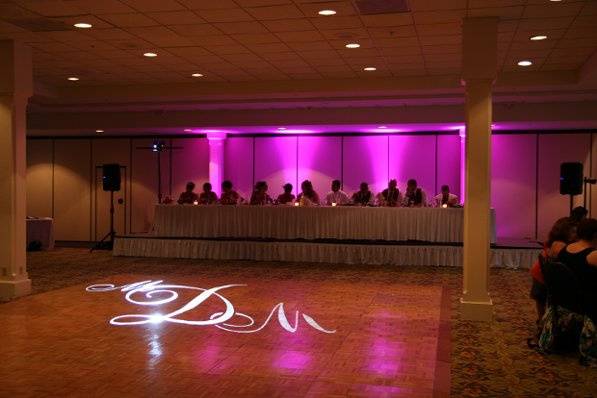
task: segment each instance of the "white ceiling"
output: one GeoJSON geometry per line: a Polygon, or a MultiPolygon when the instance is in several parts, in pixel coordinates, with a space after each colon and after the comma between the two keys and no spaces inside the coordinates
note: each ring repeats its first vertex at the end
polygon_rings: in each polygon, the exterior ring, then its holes
{"type": "Polygon", "coordinates": [[[0,0],[0,38],[22,39],[34,48],[34,72],[36,81],[51,86],[73,85],[65,79],[76,75],[81,79],[76,85],[95,85],[202,82],[236,82],[354,78],[365,76],[379,78],[459,74],[461,61],[461,19],[466,16],[499,16],[499,59],[501,72],[513,72],[579,70],[597,48],[597,0],[565,0],[558,2],[543,0],[409,0],[412,12],[399,14],[359,15],[352,1],[268,0],[0,0]],[[35,32],[18,26],[23,20],[48,22],[46,18],[64,25],[66,30],[35,32]],[[532,59],[535,65],[523,70],[515,64],[519,59],[532,59]],[[86,30],[72,28],[72,24],[80,21],[92,23],[94,28],[86,30]],[[337,15],[329,17],[318,16],[317,11],[326,8],[336,9],[337,15]],[[529,36],[546,33],[548,40],[531,43],[529,36]],[[345,49],[345,43],[359,42],[361,49],[345,49]],[[151,59],[141,56],[146,51],[158,52],[158,57],[151,59]],[[378,67],[376,72],[363,72],[365,65],[378,67]],[[199,79],[190,77],[191,73],[201,73],[206,76],[199,79]]]}

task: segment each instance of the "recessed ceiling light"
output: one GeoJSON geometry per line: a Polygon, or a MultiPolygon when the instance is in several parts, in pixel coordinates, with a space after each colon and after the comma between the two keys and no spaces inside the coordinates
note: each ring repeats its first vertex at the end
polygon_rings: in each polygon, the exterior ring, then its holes
{"type": "Polygon", "coordinates": [[[194,73],[190,76],[195,77],[203,77],[204,75],[200,73],[194,73]]]}
{"type": "Polygon", "coordinates": [[[349,43],[345,45],[345,47],[350,49],[359,48],[360,46],[360,44],[356,43],[349,43]]]}
{"type": "Polygon", "coordinates": [[[77,77],[68,77],[67,80],[72,81],[79,81],[79,78],[77,77]]]}
{"type": "Polygon", "coordinates": [[[522,60],[517,63],[519,66],[523,66],[524,67],[532,65],[532,61],[526,60],[522,60]]]}
{"type": "Polygon", "coordinates": [[[188,129],[184,129],[184,132],[192,132],[192,129],[186,128],[188,129]]]}
{"type": "Polygon", "coordinates": [[[559,2],[563,0],[550,0],[548,1],[555,2],[559,2]]]}
{"type": "Polygon", "coordinates": [[[73,26],[78,28],[87,29],[92,27],[94,25],[87,23],[82,22],[78,23],[75,23],[73,26]]]}
{"type": "Polygon", "coordinates": [[[537,41],[546,40],[547,38],[547,36],[545,35],[536,35],[529,38],[531,39],[529,40],[533,41],[537,41]]]}
{"type": "Polygon", "coordinates": [[[95,132],[98,133],[102,133],[105,131],[102,129],[96,129],[95,132]]]}
{"type": "Polygon", "coordinates": [[[385,129],[388,127],[386,126],[379,126],[376,128],[381,129],[385,129]]]}
{"type": "Polygon", "coordinates": [[[378,69],[375,67],[366,67],[362,70],[367,71],[375,71],[378,69]]]}
{"type": "Polygon", "coordinates": [[[279,127],[276,129],[282,131],[285,130],[287,129],[284,127],[279,127]]]}
{"type": "Polygon", "coordinates": [[[319,10],[318,14],[324,16],[328,16],[335,15],[337,11],[329,9],[319,10]]]}
{"type": "Polygon", "coordinates": [[[152,52],[147,52],[143,54],[145,57],[157,57],[157,54],[152,52]]]}

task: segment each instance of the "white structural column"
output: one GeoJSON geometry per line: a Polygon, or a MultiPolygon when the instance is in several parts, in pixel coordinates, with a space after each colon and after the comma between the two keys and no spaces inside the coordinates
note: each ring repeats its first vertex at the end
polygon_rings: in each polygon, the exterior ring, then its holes
{"type": "Polygon", "coordinates": [[[488,321],[492,319],[493,307],[488,290],[488,282],[490,247],[490,188],[492,101],[492,87],[497,71],[497,30],[498,18],[465,18],[463,25],[463,74],[462,79],[465,89],[466,147],[466,177],[464,227],[464,243],[463,254],[464,266],[463,295],[461,299],[461,312],[464,319],[471,320],[488,321]]]}
{"type": "Polygon", "coordinates": [[[31,285],[26,269],[26,109],[28,100],[32,93],[32,76],[31,53],[28,48],[11,40],[12,41],[0,41],[0,300],[7,300],[31,293],[31,285]]]}
{"type": "Polygon", "coordinates": [[[224,146],[227,134],[218,132],[217,133],[211,132],[206,135],[209,143],[209,181],[211,182],[213,190],[219,196],[221,193],[221,185],[224,175],[224,146]]]}

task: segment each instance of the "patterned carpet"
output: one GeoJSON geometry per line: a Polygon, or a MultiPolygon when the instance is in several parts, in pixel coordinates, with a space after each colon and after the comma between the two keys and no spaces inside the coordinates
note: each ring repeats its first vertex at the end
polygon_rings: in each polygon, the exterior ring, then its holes
{"type": "Polygon", "coordinates": [[[30,253],[28,257],[28,271],[33,283],[34,294],[78,284],[88,283],[103,277],[126,273],[192,275],[203,269],[209,269],[210,275],[223,276],[232,271],[254,277],[263,272],[282,280],[306,281],[327,278],[364,282],[369,281],[425,285],[444,285],[449,287],[452,303],[452,355],[452,397],[586,397],[597,396],[597,369],[589,369],[579,366],[576,356],[542,356],[527,348],[526,339],[534,330],[534,307],[528,296],[530,282],[528,272],[504,269],[492,269],[490,287],[495,306],[495,321],[489,324],[459,321],[458,301],[460,296],[462,275],[460,269],[421,267],[394,267],[372,266],[365,269],[359,266],[312,264],[202,261],[175,259],[115,258],[108,252],[96,252],[92,254],[83,249],[58,249],[52,252],[30,253]]]}

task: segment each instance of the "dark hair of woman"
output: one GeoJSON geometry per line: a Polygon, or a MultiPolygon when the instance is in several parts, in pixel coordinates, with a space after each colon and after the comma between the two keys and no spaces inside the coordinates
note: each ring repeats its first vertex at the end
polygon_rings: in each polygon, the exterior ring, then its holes
{"type": "Polygon", "coordinates": [[[557,220],[552,227],[549,233],[548,237],[547,246],[550,247],[554,242],[559,241],[566,243],[571,243],[575,226],[575,224],[569,217],[564,217],[557,220]]]}
{"type": "Polygon", "coordinates": [[[579,239],[591,242],[597,238],[597,220],[592,218],[588,218],[581,221],[577,228],[577,235],[579,239]]]}

